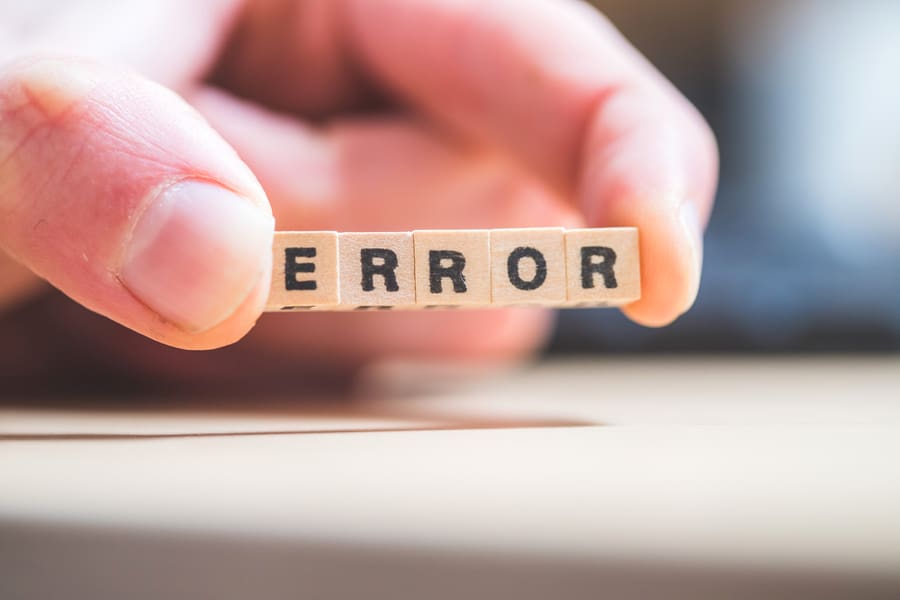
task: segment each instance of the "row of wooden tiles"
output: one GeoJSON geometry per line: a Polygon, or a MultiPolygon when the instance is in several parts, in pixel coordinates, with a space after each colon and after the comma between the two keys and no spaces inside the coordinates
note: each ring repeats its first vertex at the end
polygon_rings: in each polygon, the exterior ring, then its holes
{"type": "Polygon", "coordinates": [[[602,228],[588,229],[530,228],[482,230],[432,230],[390,233],[277,232],[274,239],[272,288],[266,310],[341,310],[450,307],[478,307],[520,305],[575,306],[620,306],[640,299],[640,273],[637,229],[631,228],[602,228]]]}

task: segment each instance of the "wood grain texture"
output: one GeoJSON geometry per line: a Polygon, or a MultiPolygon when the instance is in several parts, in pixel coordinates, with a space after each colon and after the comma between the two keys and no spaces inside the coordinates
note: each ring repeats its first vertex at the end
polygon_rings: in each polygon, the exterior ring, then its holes
{"type": "Polygon", "coordinates": [[[510,305],[559,305],[566,301],[566,267],[564,243],[564,230],[560,228],[522,228],[518,229],[496,229],[491,231],[492,304],[497,306],[510,305]]]}
{"type": "Polygon", "coordinates": [[[574,306],[620,306],[641,299],[641,289],[638,230],[634,228],[608,228],[604,229],[580,229],[566,230],[564,235],[567,267],[567,304],[574,306]]]}
{"type": "Polygon", "coordinates": [[[276,232],[273,245],[273,271],[271,288],[266,310],[289,310],[334,309],[340,303],[338,257],[338,234],[334,232],[276,232]]]}
{"type": "Polygon", "coordinates": [[[414,307],[416,300],[413,236],[411,232],[392,233],[340,233],[338,245],[341,289],[341,308],[348,309],[414,307]]]}
{"type": "Polygon", "coordinates": [[[420,307],[443,306],[486,306],[491,305],[490,230],[423,230],[413,232],[415,255],[416,301],[420,307]]]}

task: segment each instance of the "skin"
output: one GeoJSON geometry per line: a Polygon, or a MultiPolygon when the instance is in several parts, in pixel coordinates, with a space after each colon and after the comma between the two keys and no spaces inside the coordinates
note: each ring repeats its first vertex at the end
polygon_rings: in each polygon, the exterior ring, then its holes
{"type": "MultiPolygon", "coordinates": [[[[701,115],[599,14],[575,0],[247,0],[150,0],[128,3],[44,0],[0,5],[0,331],[36,331],[29,339],[35,362],[59,360],[59,336],[88,340],[98,361],[139,372],[195,381],[235,378],[303,364],[355,364],[390,355],[504,361],[525,355],[541,345],[551,323],[546,311],[527,309],[417,313],[260,315],[271,275],[264,240],[238,258],[249,261],[245,284],[203,301],[217,316],[201,328],[186,326],[135,295],[123,266],[124,247],[161,186],[185,180],[207,182],[242,198],[269,228],[290,229],[357,231],[536,226],[639,226],[641,233],[643,299],[624,310],[631,319],[646,326],[665,326],[691,307],[699,284],[702,256],[701,234],[711,210],[718,170],[716,142],[701,115]],[[243,342],[220,352],[187,354],[164,347],[212,350],[246,337],[243,342]],[[76,307],[49,286],[129,330],[76,307]],[[54,323],[53,338],[44,339],[48,321],[54,323]]],[[[0,341],[0,371],[22,368],[11,343],[0,341]]],[[[179,243],[154,259],[179,264],[179,243]]],[[[218,291],[215,272],[196,277],[218,291]]]]}

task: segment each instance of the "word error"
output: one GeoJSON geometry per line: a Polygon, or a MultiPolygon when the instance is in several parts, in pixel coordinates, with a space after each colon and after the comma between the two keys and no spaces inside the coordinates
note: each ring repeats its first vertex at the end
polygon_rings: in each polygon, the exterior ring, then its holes
{"type": "Polygon", "coordinates": [[[599,228],[587,229],[531,228],[483,230],[430,230],[390,233],[276,232],[274,241],[272,286],[267,307],[269,311],[399,309],[537,305],[562,307],[619,306],[638,300],[641,295],[638,232],[636,228],[599,228]]]}

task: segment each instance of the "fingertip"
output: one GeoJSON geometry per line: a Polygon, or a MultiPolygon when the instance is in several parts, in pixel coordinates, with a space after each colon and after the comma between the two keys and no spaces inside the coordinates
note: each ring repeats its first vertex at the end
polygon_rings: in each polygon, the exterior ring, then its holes
{"type": "Polygon", "coordinates": [[[37,57],[24,59],[5,69],[0,91],[0,214],[0,247],[81,304],[155,340],[177,347],[198,349],[224,346],[244,336],[261,314],[269,286],[274,222],[265,192],[247,166],[208,124],[175,93],[119,67],[78,60],[37,57]]]}
{"type": "Polygon", "coordinates": [[[117,278],[138,301],[186,334],[199,336],[210,332],[225,321],[232,319],[271,272],[271,250],[274,222],[268,213],[244,198],[218,185],[203,181],[187,180],[170,185],[154,195],[126,239],[117,278]]]}
{"type": "Polygon", "coordinates": [[[693,306],[699,291],[702,270],[703,252],[702,230],[695,203],[686,202],[677,206],[674,210],[666,211],[654,218],[645,218],[641,231],[640,251],[641,261],[642,296],[640,300],[624,308],[623,312],[632,320],[644,326],[657,328],[669,325],[693,306]]]}
{"type": "Polygon", "coordinates": [[[718,154],[714,136],[702,117],[683,98],[673,102],[671,94],[637,89],[608,99],[598,112],[587,135],[579,199],[590,225],[600,227],[638,227],[640,234],[642,298],[623,310],[636,323],[650,327],[665,327],[690,309],[698,295],[703,259],[702,232],[713,204],[718,172],[718,154]]]}
{"type": "Polygon", "coordinates": [[[236,309],[221,322],[206,331],[198,333],[187,332],[173,326],[168,322],[160,321],[160,328],[156,330],[151,329],[147,334],[150,338],[169,346],[185,350],[196,351],[214,350],[236,343],[249,334],[263,314],[269,292],[271,279],[271,269],[262,274],[248,295],[236,309]]]}

